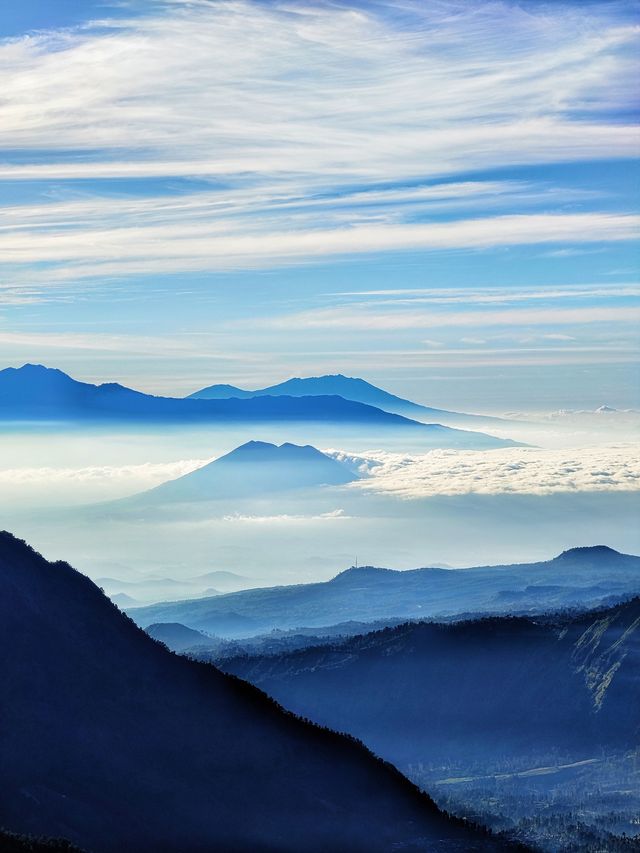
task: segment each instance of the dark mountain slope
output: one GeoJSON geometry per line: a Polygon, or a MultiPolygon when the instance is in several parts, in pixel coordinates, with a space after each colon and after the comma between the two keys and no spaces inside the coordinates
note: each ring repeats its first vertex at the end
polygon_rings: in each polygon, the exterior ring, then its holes
{"type": "Polygon", "coordinates": [[[251,397],[246,399],[192,399],[159,397],[145,394],[114,383],[97,385],[76,381],[61,371],[38,365],[27,364],[19,368],[8,368],[0,371],[0,420],[43,420],[100,423],[105,422],[190,423],[196,422],[229,423],[293,423],[307,422],[352,425],[362,428],[415,430],[422,440],[440,447],[466,447],[479,449],[512,446],[516,443],[480,433],[452,429],[438,424],[423,424],[369,405],[344,399],[336,395],[298,397],[282,396],[251,397]]]}
{"type": "Polygon", "coordinates": [[[127,503],[144,501],[159,502],[190,501],[225,498],[255,497],[275,492],[329,485],[343,485],[358,478],[345,465],[327,456],[311,446],[302,446],[286,443],[280,446],[258,441],[250,441],[227,454],[188,474],[132,498],[127,499],[127,503]]]}
{"type": "Polygon", "coordinates": [[[222,667],[262,687],[289,708],[327,725],[351,732],[398,766],[434,762],[466,771],[475,765],[488,769],[524,756],[570,754],[590,758],[602,749],[628,750],[640,744],[640,597],[628,603],[575,618],[553,619],[496,618],[456,624],[407,624],[329,645],[286,654],[259,657],[245,656],[221,662],[222,667]]]}
{"type": "MultiPolygon", "coordinates": [[[[130,610],[131,614],[142,627],[155,622],[179,622],[195,629],[220,634],[219,619],[229,612],[254,620],[258,633],[278,628],[321,627],[351,620],[364,622],[392,618],[412,619],[442,617],[460,614],[513,612],[515,600],[519,611],[538,612],[575,606],[598,606],[610,596],[634,595],[640,593],[640,559],[603,547],[572,549],[549,561],[538,563],[451,570],[430,568],[402,571],[364,567],[346,570],[329,582],[249,590],[205,599],[164,603],[130,610]]],[[[250,636],[245,633],[225,636],[250,636]]]]}
{"type": "Polygon", "coordinates": [[[65,840],[40,838],[31,837],[7,832],[0,829],[0,850],[4,853],[84,853],[80,849],[65,840]]]}
{"type": "Polygon", "coordinates": [[[360,378],[337,374],[303,378],[293,378],[281,383],[252,391],[241,389],[234,386],[221,384],[206,387],[190,395],[191,399],[222,399],[234,397],[243,398],[265,396],[301,396],[338,395],[346,399],[372,405],[387,411],[418,419],[426,419],[441,423],[501,422],[500,418],[454,412],[421,405],[394,395],[360,378]]]}
{"type": "Polygon", "coordinates": [[[92,582],[65,563],[50,563],[7,532],[0,536],[0,622],[2,703],[0,709],[0,825],[14,832],[62,836],[89,850],[146,853],[203,853],[211,851],[375,851],[418,840],[416,849],[438,850],[450,840],[462,850],[487,849],[488,842],[446,819],[433,805],[391,767],[376,760],[361,745],[287,715],[258,690],[215,669],[175,656],[142,632],[113,605],[92,582]]]}

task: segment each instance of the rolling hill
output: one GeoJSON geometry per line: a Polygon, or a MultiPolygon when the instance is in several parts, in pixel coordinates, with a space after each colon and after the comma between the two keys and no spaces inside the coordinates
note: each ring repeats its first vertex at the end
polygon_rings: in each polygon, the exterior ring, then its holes
{"type": "Polygon", "coordinates": [[[92,582],[63,562],[49,563],[20,540],[4,532],[0,536],[0,637],[4,651],[0,666],[4,698],[0,707],[0,825],[12,832],[63,837],[94,853],[130,850],[139,853],[203,853],[210,850],[239,851],[385,851],[395,849],[456,850],[491,850],[496,845],[479,832],[449,819],[391,766],[383,763],[356,742],[288,715],[260,691],[210,666],[173,655],[139,629],[116,608],[92,582]]]}
{"type": "Polygon", "coordinates": [[[366,567],[348,569],[327,582],[247,590],[211,598],[163,603],[129,610],[132,617],[143,627],[156,622],[178,622],[192,628],[231,637],[249,636],[278,628],[321,627],[351,620],[362,622],[393,618],[414,619],[447,617],[469,613],[487,613],[538,612],[576,607],[592,607],[617,597],[633,595],[640,593],[640,557],[622,554],[604,546],[570,549],[550,561],[507,566],[485,566],[456,570],[429,568],[403,571],[366,567]],[[253,620],[253,631],[225,634],[221,629],[221,620],[230,613],[253,620]]]}

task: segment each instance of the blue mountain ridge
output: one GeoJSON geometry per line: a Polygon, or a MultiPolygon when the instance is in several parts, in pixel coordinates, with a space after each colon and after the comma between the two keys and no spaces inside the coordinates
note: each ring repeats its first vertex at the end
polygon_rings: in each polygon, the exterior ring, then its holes
{"type": "Polygon", "coordinates": [[[576,606],[597,606],[611,598],[640,594],[640,557],[622,554],[604,546],[569,550],[551,560],[537,563],[455,569],[424,568],[400,571],[370,567],[351,568],[325,582],[253,589],[209,598],[168,602],[127,610],[141,627],[158,622],[178,622],[191,628],[230,637],[250,636],[276,629],[291,629],[299,627],[322,627],[352,620],[362,622],[393,618],[416,619],[447,617],[467,613],[505,613],[517,611],[539,612],[576,606]],[[253,620],[253,629],[241,627],[225,634],[224,620],[229,614],[253,620]]]}
{"type": "Polygon", "coordinates": [[[354,425],[363,428],[410,430],[440,447],[465,447],[479,449],[513,446],[518,443],[480,433],[453,429],[437,424],[422,424],[400,415],[391,413],[367,404],[345,399],[337,395],[315,396],[270,396],[246,398],[208,399],[174,398],[148,395],[115,383],[97,385],[76,381],[62,371],[40,365],[26,364],[19,368],[6,368],[0,372],[0,421],[49,421],[95,423],[211,423],[220,424],[243,423],[306,423],[354,425]]]}
{"type": "Polygon", "coordinates": [[[376,386],[361,378],[346,376],[342,374],[335,374],[302,378],[297,377],[261,389],[247,390],[226,384],[217,384],[206,387],[189,395],[189,399],[221,399],[236,398],[245,399],[264,396],[304,396],[337,395],[350,400],[375,406],[389,412],[419,419],[429,418],[431,420],[443,423],[453,422],[460,423],[468,422],[505,423],[503,419],[489,416],[463,413],[425,406],[399,397],[376,386]]]}

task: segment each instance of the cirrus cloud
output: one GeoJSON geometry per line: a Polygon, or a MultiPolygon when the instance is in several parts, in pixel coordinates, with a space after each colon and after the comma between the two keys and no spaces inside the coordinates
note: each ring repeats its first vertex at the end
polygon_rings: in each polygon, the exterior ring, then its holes
{"type": "Polygon", "coordinates": [[[560,4],[539,8],[507,2],[376,3],[180,2],[151,3],[143,15],[84,23],[81,27],[35,32],[0,42],[2,181],[56,181],[42,203],[11,206],[0,239],[0,251],[13,276],[24,265],[29,283],[252,268],[363,253],[629,240],[637,233],[638,222],[625,211],[577,213],[564,209],[572,201],[593,201],[593,191],[506,179],[468,180],[468,173],[512,166],[634,157],[639,133],[626,117],[632,115],[638,29],[618,4],[560,4]],[[484,210],[485,215],[436,222],[444,207],[484,210]],[[119,198],[116,181],[133,179],[150,183],[119,198]],[[166,193],[168,181],[184,181],[177,199],[166,193]],[[189,185],[193,177],[207,185],[206,193],[189,185]],[[486,215],[510,204],[512,215],[486,215]],[[524,209],[542,205],[545,210],[522,215],[524,209]]]}

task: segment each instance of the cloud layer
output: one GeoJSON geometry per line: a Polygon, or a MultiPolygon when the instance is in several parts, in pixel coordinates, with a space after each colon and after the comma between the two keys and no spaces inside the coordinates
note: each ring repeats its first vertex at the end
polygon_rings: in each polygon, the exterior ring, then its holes
{"type": "MultiPolygon", "coordinates": [[[[551,449],[517,448],[489,451],[434,450],[423,454],[407,454],[379,451],[355,454],[340,450],[327,450],[329,454],[357,469],[363,478],[346,487],[345,491],[368,492],[400,499],[416,499],[447,495],[548,494],[612,491],[640,491],[640,453],[636,444],[621,444],[613,447],[599,447],[551,449]]],[[[79,504],[111,499],[145,490],[187,473],[207,463],[210,459],[187,459],[174,462],[116,466],[108,465],[79,468],[13,468],[0,471],[0,488],[7,508],[20,504],[28,505],[79,504]]],[[[348,518],[349,498],[345,493],[346,511],[342,509],[308,515],[287,513],[268,515],[238,512],[216,520],[232,523],[263,524],[282,522],[328,521],[348,518]]]]}
{"type": "Polygon", "coordinates": [[[543,450],[531,448],[515,448],[488,452],[443,450],[436,450],[420,455],[409,455],[384,452],[350,455],[334,450],[334,456],[357,466],[366,477],[354,483],[350,488],[408,499],[417,499],[435,496],[475,494],[518,494],[547,495],[561,492],[640,491],[640,456],[636,444],[609,448],[582,448],[578,450],[543,450]]]}
{"type": "Polygon", "coordinates": [[[189,473],[207,463],[211,459],[186,459],[167,463],[149,463],[122,465],[96,465],[79,468],[67,467],[25,467],[0,469],[0,506],[10,509],[20,505],[50,506],[54,505],[81,504],[115,499],[142,491],[189,473]]]}

